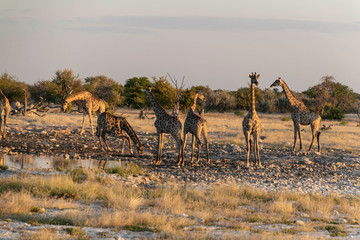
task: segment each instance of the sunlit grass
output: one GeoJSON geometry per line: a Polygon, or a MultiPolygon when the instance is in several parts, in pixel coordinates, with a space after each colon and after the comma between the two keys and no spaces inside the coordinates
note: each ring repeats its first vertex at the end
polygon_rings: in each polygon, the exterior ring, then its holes
{"type": "MultiPolygon", "coordinates": [[[[246,186],[241,186],[233,184],[212,186],[207,189],[199,189],[186,185],[171,183],[160,185],[154,188],[134,187],[112,181],[104,183],[97,181],[96,177],[92,177],[79,181],[70,174],[59,176],[24,176],[0,179],[0,218],[13,218],[33,224],[58,224],[71,226],[106,227],[118,227],[126,229],[139,229],[161,233],[171,236],[191,237],[184,232],[182,228],[202,224],[210,226],[222,226],[228,229],[251,229],[251,224],[261,223],[270,224],[285,224],[293,226],[293,229],[281,232],[281,234],[292,234],[296,232],[312,232],[317,223],[319,227],[332,222],[340,216],[352,222],[357,223],[360,215],[360,199],[355,197],[323,196],[315,194],[283,193],[269,192],[246,186]],[[295,220],[301,213],[307,214],[309,223],[299,226],[295,226],[295,220]],[[42,209],[50,209],[65,209],[51,217],[42,214],[42,209]],[[98,209],[89,205],[94,203],[98,204],[98,209]],[[334,216],[334,210],[338,211],[338,215],[334,216]]],[[[344,234],[341,230],[334,230],[333,234],[344,234]]],[[[89,172],[89,176],[94,176],[95,172],[89,172]]]]}

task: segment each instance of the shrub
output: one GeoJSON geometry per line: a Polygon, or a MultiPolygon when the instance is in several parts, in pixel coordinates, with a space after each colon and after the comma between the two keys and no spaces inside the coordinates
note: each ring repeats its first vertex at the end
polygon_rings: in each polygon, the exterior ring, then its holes
{"type": "Polygon", "coordinates": [[[345,114],[343,109],[338,107],[332,106],[325,106],[322,115],[321,113],[321,117],[324,119],[333,120],[342,120],[344,118],[344,114],[345,114]]]}
{"type": "Polygon", "coordinates": [[[238,116],[244,116],[245,113],[242,111],[238,111],[240,110],[234,112],[234,114],[238,116]]]}

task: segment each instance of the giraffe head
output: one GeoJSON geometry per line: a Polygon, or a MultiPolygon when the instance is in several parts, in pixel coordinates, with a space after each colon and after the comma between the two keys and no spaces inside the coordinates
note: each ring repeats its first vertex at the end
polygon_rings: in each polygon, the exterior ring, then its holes
{"type": "Polygon", "coordinates": [[[275,87],[282,86],[283,82],[283,80],[279,77],[273,84],[272,83],[270,87],[275,87]]]}
{"type": "Polygon", "coordinates": [[[251,84],[255,84],[257,86],[259,85],[258,80],[258,79],[260,75],[260,74],[255,73],[257,72],[253,73],[252,71],[252,73],[247,76],[249,76],[251,80],[251,84]]]}
{"type": "Polygon", "coordinates": [[[199,99],[205,102],[206,102],[206,98],[205,97],[201,91],[196,91],[194,98],[195,99],[199,99]]]}
{"type": "Polygon", "coordinates": [[[68,107],[68,102],[66,101],[65,100],[62,106],[62,111],[65,112],[67,111],[68,107]]]}

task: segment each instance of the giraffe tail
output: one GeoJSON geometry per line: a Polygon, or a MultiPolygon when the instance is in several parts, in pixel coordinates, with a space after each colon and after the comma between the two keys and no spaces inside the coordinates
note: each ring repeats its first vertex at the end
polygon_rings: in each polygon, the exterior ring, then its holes
{"type": "Polygon", "coordinates": [[[120,121],[121,126],[121,130],[122,128],[130,137],[135,144],[137,148],[138,152],[142,154],[143,152],[143,147],[137,135],[131,126],[128,122],[125,117],[121,117],[121,123],[120,121]]]}

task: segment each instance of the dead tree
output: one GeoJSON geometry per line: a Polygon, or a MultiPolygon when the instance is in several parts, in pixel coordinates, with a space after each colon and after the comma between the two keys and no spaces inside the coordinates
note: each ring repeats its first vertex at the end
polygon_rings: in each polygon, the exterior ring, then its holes
{"type": "Polygon", "coordinates": [[[24,106],[23,106],[18,102],[12,103],[12,109],[10,113],[12,115],[20,115],[20,114],[25,116],[28,114],[34,114],[41,117],[45,116],[45,114],[42,115],[38,113],[40,112],[45,112],[49,111],[50,106],[45,106],[43,103],[43,99],[41,96],[40,99],[41,101],[35,104],[29,104],[28,106],[27,99],[25,96],[24,106]]]}
{"type": "Polygon", "coordinates": [[[176,89],[176,95],[174,99],[172,99],[172,103],[174,104],[174,109],[173,107],[172,115],[177,117],[179,114],[179,107],[181,95],[181,91],[183,90],[184,86],[184,80],[185,76],[183,76],[180,87],[178,85],[178,81],[174,76],[174,80],[169,73],[167,73],[170,78],[171,82],[172,82],[176,89]]]}

